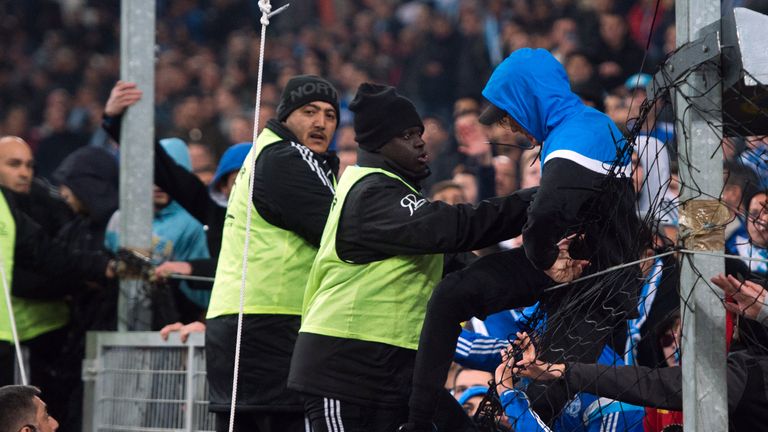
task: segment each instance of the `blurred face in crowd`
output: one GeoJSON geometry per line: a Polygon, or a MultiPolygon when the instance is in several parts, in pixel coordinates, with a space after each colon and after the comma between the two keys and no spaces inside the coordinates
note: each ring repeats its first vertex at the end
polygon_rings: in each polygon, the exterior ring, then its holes
{"type": "Polygon", "coordinates": [[[588,81],[594,73],[594,68],[587,58],[583,55],[579,54],[574,54],[576,55],[569,56],[565,66],[568,77],[572,83],[582,83],[588,81]]]}
{"type": "Polygon", "coordinates": [[[600,16],[600,33],[603,40],[611,47],[617,47],[622,44],[626,33],[626,27],[623,19],[620,15],[608,14],[604,14],[600,16]]]}
{"type": "Polygon", "coordinates": [[[423,120],[425,129],[422,137],[426,145],[428,154],[434,158],[442,152],[445,144],[448,140],[449,136],[447,132],[439,120],[432,118],[427,118],[423,120]]]}
{"type": "Polygon", "coordinates": [[[765,193],[757,193],[751,200],[749,204],[749,211],[747,227],[750,238],[753,244],[759,247],[764,248],[768,247],[768,195],[765,193]]]}
{"type": "Polygon", "coordinates": [[[520,188],[527,188],[539,186],[541,178],[541,170],[540,161],[536,156],[536,152],[528,151],[521,156],[521,163],[520,167],[521,171],[521,181],[520,188]]]}
{"type": "Polygon", "coordinates": [[[228,200],[239,171],[235,170],[227,175],[224,181],[221,181],[219,185],[219,189],[228,200]]]}
{"type": "Polygon", "coordinates": [[[288,128],[295,134],[302,144],[309,148],[316,153],[322,153],[326,152],[338,124],[337,114],[332,105],[326,102],[318,101],[314,101],[295,110],[286,118],[285,123],[288,128]]]}
{"type": "Polygon", "coordinates": [[[153,189],[153,203],[156,211],[165,207],[170,203],[170,199],[169,195],[160,188],[155,185],[153,189]]]}
{"type": "Polygon", "coordinates": [[[484,395],[477,395],[467,400],[462,406],[465,412],[469,416],[474,416],[478,409],[483,399],[484,395]]]}
{"type": "Polygon", "coordinates": [[[380,151],[381,155],[390,160],[411,173],[424,174],[428,172],[428,156],[425,144],[422,138],[423,128],[416,126],[405,130],[399,135],[394,137],[381,147],[380,151]]]}
{"type": "Polygon", "coordinates": [[[659,345],[661,346],[665,361],[669,367],[679,366],[679,350],[681,339],[681,321],[678,317],[674,322],[659,338],[659,345]]]}
{"type": "Polygon", "coordinates": [[[7,136],[0,139],[0,185],[18,193],[29,193],[33,176],[33,172],[34,160],[30,149],[27,143],[22,139],[17,137],[7,136]]]}
{"type": "Polygon", "coordinates": [[[495,171],[495,190],[497,196],[509,195],[510,194],[517,190],[517,175],[515,163],[508,156],[498,156],[493,159],[493,164],[495,171]]]}
{"type": "Polygon", "coordinates": [[[483,371],[471,369],[463,369],[456,375],[455,384],[453,390],[453,396],[458,400],[465,391],[471,387],[476,386],[487,386],[493,377],[491,373],[483,371]]]}
{"type": "Polygon", "coordinates": [[[476,177],[472,174],[468,173],[456,173],[453,178],[452,181],[457,184],[462,188],[464,196],[467,202],[472,204],[477,203],[478,197],[478,188],[477,181],[476,177]]]}
{"type": "Polygon", "coordinates": [[[457,117],[454,122],[455,136],[459,146],[458,151],[469,156],[476,156],[488,152],[490,149],[489,139],[487,131],[479,121],[477,112],[468,112],[457,117]]]}
{"type": "Polygon", "coordinates": [[[337,137],[337,155],[339,159],[339,177],[343,174],[344,170],[349,166],[354,166],[357,162],[357,155],[358,145],[355,140],[354,128],[351,126],[346,126],[338,130],[337,137]]]}
{"type": "Polygon", "coordinates": [[[467,202],[461,187],[457,185],[454,186],[446,187],[433,195],[432,201],[441,201],[451,205],[461,204],[467,202]]]}

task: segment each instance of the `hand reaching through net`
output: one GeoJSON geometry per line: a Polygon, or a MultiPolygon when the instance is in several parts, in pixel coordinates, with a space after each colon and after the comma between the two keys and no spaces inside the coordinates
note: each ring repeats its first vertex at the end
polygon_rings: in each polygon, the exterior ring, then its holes
{"type": "Polygon", "coordinates": [[[766,289],[759,284],[748,280],[742,282],[734,276],[726,276],[722,273],[713,277],[711,281],[725,292],[725,294],[732,297],[736,304],[726,301],[725,304],[726,309],[737,314],[760,322],[765,325],[768,325],[768,308],[766,305],[766,289]]]}
{"type": "Polygon", "coordinates": [[[505,353],[502,354],[503,361],[496,370],[496,379],[499,387],[497,391],[502,392],[501,386],[505,389],[511,388],[515,377],[522,377],[537,380],[551,380],[560,378],[564,375],[565,369],[565,364],[551,364],[538,359],[535,347],[529,335],[525,332],[517,332],[516,339],[505,353]]]}
{"type": "Polygon", "coordinates": [[[588,260],[579,260],[571,258],[569,251],[570,244],[575,236],[571,236],[563,239],[558,243],[559,253],[558,257],[552,267],[544,271],[550,278],[559,283],[563,283],[572,281],[580,276],[586,266],[590,264],[588,260]]]}

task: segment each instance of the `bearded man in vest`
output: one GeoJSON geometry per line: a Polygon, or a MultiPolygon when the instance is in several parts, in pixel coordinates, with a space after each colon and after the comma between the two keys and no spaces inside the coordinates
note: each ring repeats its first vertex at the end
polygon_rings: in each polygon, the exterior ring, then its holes
{"type": "Polygon", "coordinates": [[[216,431],[228,431],[235,353],[235,346],[248,206],[252,207],[244,298],[244,313],[235,422],[235,431],[304,431],[303,403],[298,394],[286,388],[288,369],[299,327],[303,295],[310,267],[315,256],[333,197],[339,160],[326,151],[338,125],[339,109],[337,91],[328,81],[315,76],[303,75],[292,78],[285,87],[277,111],[277,118],[269,121],[247,156],[231,191],[224,227],[222,245],[207,316],[206,357],[211,409],[216,415],[216,431]],[[253,175],[253,194],[249,195],[249,178],[253,175]]]}
{"type": "MultiPolygon", "coordinates": [[[[428,158],[422,136],[425,127],[413,104],[390,87],[365,82],[359,88],[349,109],[355,114],[354,125],[359,149],[357,166],[348,167],[340,181],[317,256],[312,266],[304,298],[303,319],[292,362],[288,386],[304,394],[306,414],[314,432],[337,431],[391,432],[408,418],[408,397],[421,326],[430,294],[445,273],[461,265],[458,253],[482,248],[520,234],[533,190],[524,190],[508,196],[483,201],[476,205],[430,202],[420,193],[419,182],[429,175],[428,158]]],[[[474,430],[474,426],[448,391],[442,393],[438,423],[441,431],[474,430]]],[[[542,286],[551,282],[541,272],[521,271],[520,278],[529,286],[542,286]]],[[[534,269],[523,255],[518,267],[534,269]]]]}

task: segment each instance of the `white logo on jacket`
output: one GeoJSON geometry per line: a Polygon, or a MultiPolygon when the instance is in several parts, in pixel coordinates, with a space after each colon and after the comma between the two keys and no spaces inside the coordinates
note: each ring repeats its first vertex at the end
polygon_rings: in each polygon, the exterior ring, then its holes
{"type": "Polygon", "coordinates": [[[424,205],[428,201],[425,199],[419,199],[413,194],[409,194],[401,199],[400,203],[403,208],[408,208],[410,212],[410,216],[412,216],[414,212],[424,205]]]}

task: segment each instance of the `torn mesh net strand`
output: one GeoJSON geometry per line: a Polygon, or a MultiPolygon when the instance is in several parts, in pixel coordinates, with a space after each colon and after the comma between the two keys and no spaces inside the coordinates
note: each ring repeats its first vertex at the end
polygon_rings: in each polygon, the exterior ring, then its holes
{"type": "Polygon", "coordinates": [[[648,261],[654,260],[661,257],[671,255],[677,252],[676,250],[671,250],[663,253],[640,259],[634,261],[613,266],[604,270],[579,278],[569,282],[565,282],[546,289],[543,291],[546,292],[552,291],[563,287],[610,273],[614,271],[630,267],[648,261]]]}

